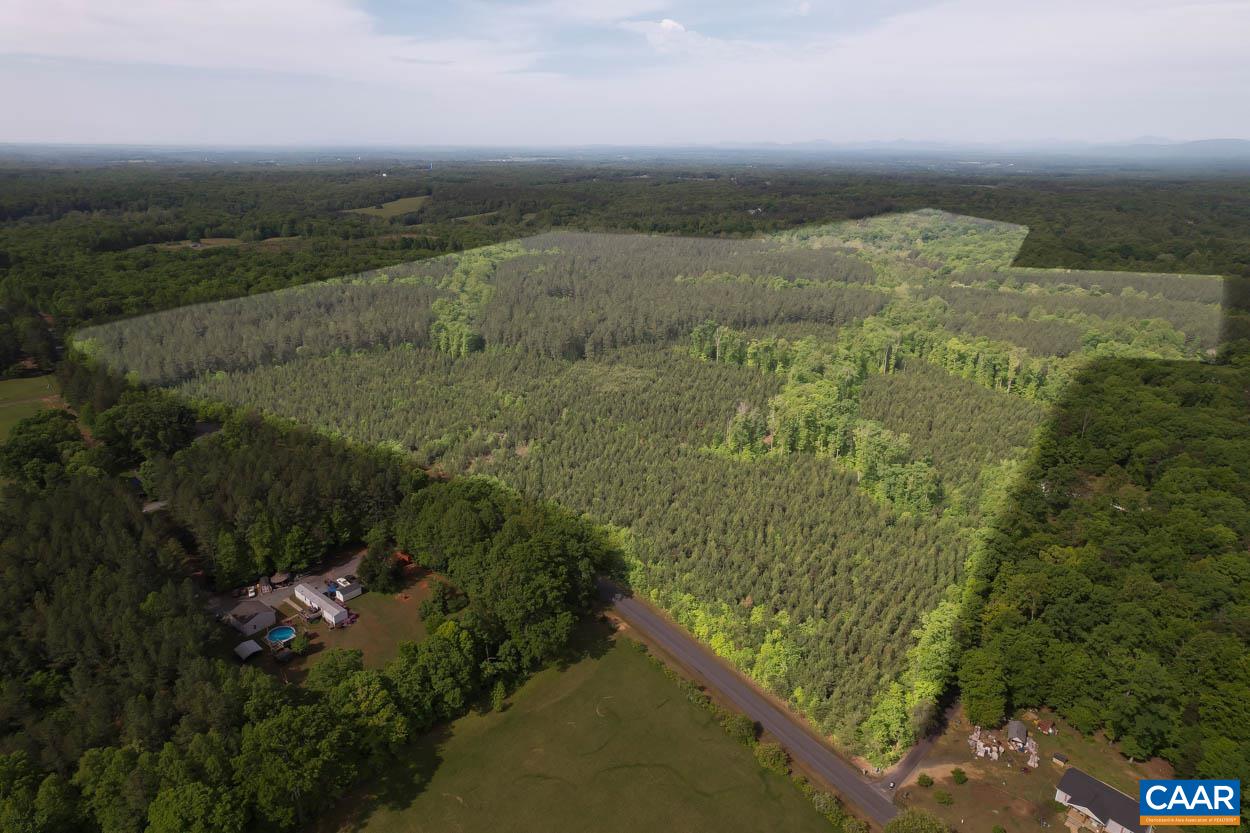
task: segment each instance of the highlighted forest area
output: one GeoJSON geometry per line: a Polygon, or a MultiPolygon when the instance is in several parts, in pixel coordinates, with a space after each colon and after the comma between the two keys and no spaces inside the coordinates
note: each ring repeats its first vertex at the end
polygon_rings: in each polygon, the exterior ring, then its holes
{"type": "MultiPolygon", "coordinates": [[[[999,641],[970,653],[980,663],[965,679],[982,687],[984,713],[1046,702],[1050,692],[1005,680],[1002,628],[1024,628],[1042,653],[1083,638],[1065,624],[1043,633],[1028,623],[1047,601],[1024,606],[1024,625],[993,613],[1017,607],[1017,597],[982,602],[1004,557],[986,559],[985,541],[1014,534],[1001,526],[1022,489],[1028,491],[1056,405],[1064,413],[1073,381],[1108,362],[1206,367],[1221,342],[1223,280],[1213,277],[1012,268],[1026,228],[928,210],[738,240],[555,233],[256,297],[183,308],[81,331],[77,346],[111,366],[196,400],[253,406],[355,440],[398,448],[445,472],[487,474],[612,527],[623,579],[841,743],[882,763],[896,758],[923,731],[959,670],[960,648],[982,637],[999,641]]],[[[1111,472],[1086,486],[1064,479],[1068,497],[1084,489],[1116,500],[1138,471],[1129,468],[1122,484],[1111,472]]],[[[1216,559],[1247,533],[1235,522],[1201,539],[1216,559]]],[[[1082,691],[1072,704],[1091,708],[1090,729],[1117,721],[1082,691]]],[[[1160,717],[1166,728],[1139,741],[1145,755],[1164,751],[1170,712],[1160,717]]],[[[206,552],[209,569],[228,569],[217,553],[206,552]]],[[[1164,447],[1140,471],[1176,452],[1164,447]]],[[[1067,535],[1078,561],[1081,536],[1067,535]]]]}

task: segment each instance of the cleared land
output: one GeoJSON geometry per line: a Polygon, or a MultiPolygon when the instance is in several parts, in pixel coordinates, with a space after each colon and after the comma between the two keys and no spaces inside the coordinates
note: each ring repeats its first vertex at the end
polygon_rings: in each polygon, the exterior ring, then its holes
{"type": "Polygon", "coordinates": [[[416,211],[431,198],[427,195],[406,197],[369,207],[349,209],[344,213],[354,213],[378,218],[387,219],[416,211]]]}
{"type": "Polygon", "coordinates": [[[1037,731],[1034,717],[1024,716],[1030,735],[1037,740],[1041,766],[1035,770],[1022,769],[1028,756],[1010,750],[998,761],[973,756],[966,742],[972,727],[960,711],[906,782],[898,786],[901,805],[924,808],[960,830],[987,831],[997,825],[1012,833],[1036,833],[1039,821],[1048,821],[1054,829],[1062,829],[1062,815],[1053,804],[1054,791],[1063,769],[1051,761],[1056,752],[1067,756],[1071,765],[1135,797],[1138,779],[1172,777],[1171,766],[1159,759],[1143,763],[1128,761],[1104,736],[1086,736],[1051,713],[1042,717],[1055,722],[1059,734],[1046,736],[1037,731]],[[963,768],[969,780],[957,785],[950,774],[954,768],[963,768]],[[923,773],[935,781],[930,788],[920,787],[915,780],[923,773]],[[949,793],[953,800],[948,806],[935,800],[939,792],[949,793]]]}
{"type": "Polygon", "coordinates": [[[17,422],[46,408],[55,406],[58,401],[57,388],[51,376],[37,377],[0,381],[0,440],[6,438],[12,428],[17,422]]]}
{"type": "Polygon", "coordinates": [[[414,582],[400,592],[393,594],[367,592],[349,602],[347,607],[360,615],[356,622],[344,628],[330,628],[323,620],[308,624],[295,614],[300,605],[292,599],[277,608],[279,621],[294,626],[298,632],[308,635],[310,643],[308,653],[285,664],[276,662],[267,651],[258,664],[290,683],[302,680],[307,670],[317,663],[327,650],[338,649],[362,650],[364,666],[370,669],[380,668],[396,657],[401,643],[423,641],[427,632],[419,612],[420,605],[429,595],[428,584],[424,580],[414,582]]]}
{"type": "MultiPolygon", "coordinates": [[[[425,639],[426,631],[418,611],[421,603],[430,594],[425,583],[417,583],[397,594],[387,594],[368,592],[350,601],[347,605],[361,617],[353,624],[345,628],[331,629],[323,622],[314,623],[309,629],[318,635],[314,642],[322,649],[358,649],[363,651],[365,668],[380,668],[396,656],[400,643],[425,639]]],[[[317,652],[308,657],[313,664],[317,659],[317,652]]]]}
{"type": "Polygon", "coordinates": [[[157,248],[165,250],[206,249],[228,247],[243,245],[244,240],[234,237],[208,237],[194,241],[190,240],[180,240],[157,244],[157,248]]]}
{"type": "Polygon", "coordinates": [[[543,670],[514,694],[504,713],[471,714],[410,748],[410,768],[393,772],[382,782],[340,803],[344,813],[313,828],[320,833],[391,833],[445,830],[474,832],[561,830],[632,833],[650,830],[697,831],[781,831],[826,833],[830,828],[787,779],[763,771],[747,748],[732,741],[707,713],[692,705],[649,660],[622,641],[608,643],[599,632],[583,658],[566,667],[543,670]]]}

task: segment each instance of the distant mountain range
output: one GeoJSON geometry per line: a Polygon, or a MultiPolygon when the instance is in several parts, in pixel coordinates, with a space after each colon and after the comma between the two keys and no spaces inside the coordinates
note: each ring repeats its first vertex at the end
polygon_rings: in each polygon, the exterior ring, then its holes
{"type": "Polygon", "coordinates": [[[764,142],[758,143],[720,143],[714,147],[724,150],[766,150],[799,152],[895,155],[965,155],[988,156],[1045,155],[1132,159],[1142,158],[1199,160],[1204,159],[1250,160],[1250,139],[1222,138],[1188,141],[1176,141],[1161,137],[1143,136],[1126,142],[1108,143],[1076,142],[1058,140],[1029,142],[963,143],[905,140],[841,143],[824,140],[789,143],[764,142]]]}

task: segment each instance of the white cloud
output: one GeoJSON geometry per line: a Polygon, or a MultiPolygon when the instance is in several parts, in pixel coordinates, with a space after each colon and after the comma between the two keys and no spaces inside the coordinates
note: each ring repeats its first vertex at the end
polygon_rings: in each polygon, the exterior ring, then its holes
{"type": "Polygon", "coordinates": [[[673,0],[541,0],[519,6],[474,5],[478,16],[455,30],[391,34],[353,0],[8,0],[0,5],[0,57],[0,73],[0,94],[22,118],[6,120],[0,140],[471,143],[611,143],[890,138],[992,140],[1046,137],[1104,139],[1159,133],[1184,137],[1250,135],[1250,54],[1243,45],[1250,28],[1250,0],[946,0],[844,32],[818,30],[815,15],[790,36],[757,43],[748,35],[712,37],[713,23],[673,0]],[[615,49],[611,72],[534,72],[552,58],[604,54],[615,49]],[[594,39],[612,36],[625,42],[600,48],[594,39]],[[556,31],[570,30],[572,41],[553,39],[556,31]]]}
{"type": "Polygon", "coordinates": [[[670,4],[665,0],[541,0],[530,5],[517,7],[511,10],[511,14],[538,19],[555,19],[565,21],[589,23],[613,23],[663,11],[670,4]]]}
{"type": "Polygon", "coordinates": [[[10,0],[0,6],[0,53],[135,64],[316,75],[343,78],[375,79],[402,69],[404,64],[448,65],[470,75],[489,75],[526,68],[536,57],[530,44],[493,41],[456,35],[440,38],[404,37],[381,34],[373,18],[347,0],[209,0],[128,0],[110,3],[93,0],[10,0]]]}

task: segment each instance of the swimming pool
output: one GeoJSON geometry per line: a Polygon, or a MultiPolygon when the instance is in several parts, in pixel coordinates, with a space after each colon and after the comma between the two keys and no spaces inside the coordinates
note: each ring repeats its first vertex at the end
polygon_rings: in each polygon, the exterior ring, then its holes
{"type": "Polygon", "coordinates": [[[293,627],[284,625],[272,629],[268,632],[267,637],[268,641],[274,644],[284,644],[292,640],[297,633],[293,627]]]}

